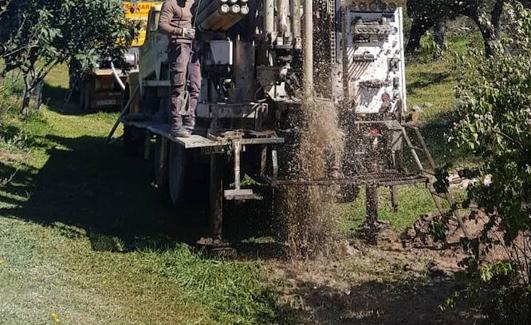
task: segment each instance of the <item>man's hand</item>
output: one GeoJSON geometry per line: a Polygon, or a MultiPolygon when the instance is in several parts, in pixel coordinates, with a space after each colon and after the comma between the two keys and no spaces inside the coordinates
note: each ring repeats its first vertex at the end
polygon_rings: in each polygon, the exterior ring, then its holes
{"type": "Polygon", "coordinates": [[[186,38],[191,40],[195,39],[195,29],[191,28],[183,28],[182,31],[182,36],[186,38]]]}

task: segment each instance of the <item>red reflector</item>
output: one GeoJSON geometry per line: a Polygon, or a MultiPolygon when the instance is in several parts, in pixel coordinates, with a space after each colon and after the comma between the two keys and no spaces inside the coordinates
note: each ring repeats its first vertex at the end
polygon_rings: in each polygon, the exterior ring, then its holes
{"type": "Polygon", "coordinates": [[[378,129],[376,128],[371,128],[369,131],[370,136],[375,137],[379,136],[380,134],[378,129]]]}

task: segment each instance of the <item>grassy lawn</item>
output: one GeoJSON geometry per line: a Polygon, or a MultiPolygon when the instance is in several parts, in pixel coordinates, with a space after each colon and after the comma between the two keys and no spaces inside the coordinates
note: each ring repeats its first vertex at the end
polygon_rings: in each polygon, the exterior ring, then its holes
{"type": "MultiPolygon", "coordinates": [[[[391,227],[394,231],[402,232],[416,221],[419,216],[438,211],[437,210],[429,192],[425,189],[424,185],[417,185],[413,186],[405,186],[399,187],[398,194],[398,198],[399,204],[398,211],[394,211],[391,206],[391,197],[390,190],[382,187],[379,191],[379,216],[380,220],[388,222],[391,227]]],[[[340,228],[342,232],[351,233],[360,225],[365,221],[365,191],[362,189],[357,200],[352,203],[342,205],[343,216],[341,219],[340,228]]]]}
{"type": "MultiPolygon", "coordinates": [[[[136,324],[287,323],[290,318],[277,304],[276,296],[264,279],[265,275],[258,263],[209,259],[184,244],[205,231],[193,220],[174,222],[172,213],[150,184],[150,172],[142,159],[128,159],[123,155],[120,144],[105,145],[105,137],[117,116],[114,112],[107,113],[81,114],[70,108],[64,112],[60,101],[51,101],[40,113],[23,122],[11,114],[4,115],[0,135],[0,179],[7,180],[0,187],[0,324],[136,324]]],[[[66,81],[64,67],[50,74],[47,90],[63,94],[66,81]]]]}
{"type": "MultiPolygon", "coordinates": [[[[93,240],[83,229],[58,223],[45,227],[32,223],[1,217],[0,222],[0,254],[2,262],[0,266],[0,323],[5,324],[38,324],[51,323],[56,318],[67,324],[124,324],[245,323],[282,322],[281,311],[276,305],[275,296],[261,281],[263,275],[257,265],[231,262],[207,260],[183,245],[168,247],[164,251],[144,249],[127,252],[95,251],[93,240]]],[[[110,237],[105,238],[99,237],[100,241],[107,240],[109,249],[113,243],[110,237]]]]}

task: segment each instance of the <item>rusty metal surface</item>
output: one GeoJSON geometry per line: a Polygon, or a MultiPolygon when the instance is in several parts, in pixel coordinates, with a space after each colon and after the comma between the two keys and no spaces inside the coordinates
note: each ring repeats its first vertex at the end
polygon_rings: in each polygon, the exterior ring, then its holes
{"type": "Polygon", "coordinates": [[[248,189],[234,189],[230,190],[225,190],[224,192],[224,196],[226,200],[240,201],[255,200],[259,200],[263,199],[252,191],[254,190],[248,189]]]}
{"type": "Polygon", "coordinates": [[[430,180],[426,177],[412,174],[408,175],[392,174],[368,174],[364,175],[334,179],[304,180],[279,180],[271,184],[274,186],[321,186],[344,185],[362,185],[387,186],[409,185],[411,184],[426,183],[430,180]]]}
{"type": "MultiPolygon", "coordinates": [[[[213,138],[195,134],[187,138],[177,138],[171,137],[169,124],[149,121],[136,121],[122,120],[122,124],[133,126],[150,131],[151,133],[159,135],[183,146],[187,149],[199,148],[220,147],[229,146],[232,142],[232,138],[227,138],[219,137],[213,138]]],[[[273,135],[269,137],[255,138],[242,138],[239,140],[242,145],[255,145],[276,144],[280,144],[284,143],[284,139],[273,135]]]]}

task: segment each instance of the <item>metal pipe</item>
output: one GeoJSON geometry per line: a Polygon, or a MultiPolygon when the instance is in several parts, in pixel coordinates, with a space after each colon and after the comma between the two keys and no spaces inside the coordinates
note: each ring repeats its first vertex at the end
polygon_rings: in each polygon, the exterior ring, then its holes
{"type": "Polygon", "coordinates": [[[218,29],[221,31],[226,31],[232,27],[246,16],[250,11],[248,5],[244,5],[240,7],[240,12],[237,14],[228,14],[231,18],[231,20],[225,21],[224,22],[218,29]]]}
{"type": "Polygon", "coordinates": [[[201,29],[206,30],[214,30],[217,25],[219,25],[221,20],[223,20],[230,11],[230,6],[226,4],[223,4],[218,10],[213,13],[203,21],[200,24],[201,29]]]}
{"type": "Polygon", "coordinates": [[[263,3],[263,13],[264,25],[263,30],[264,28],[264,33],[268,35],[272,34],[274,31],[274,0],[264,0],[263,3]]]}
{"type": "Polygon", "coordinates": [[[400,37],[399,43],[402,48],[400,51],[401,79],[401,87],[400,85],[401,93],[402,111],[404,114],[407,110],[407,95],[406,88],[404,84],[406,80],[405,69],[405,61],[404,40],[404,32],[403,11],[402,7],[397,8],[397,13],[399,21],[399,39],[400,37]]]}
{"type": "Polygon", "coordinates": [[[378,198],[378,187],[373,185],[366,185],[366,225],[373,229],[376,227],[378,220],[379,201],[378,198]]]}
{"type": "MultiPolygon", "coordinates": [[[[202,5],[200,9],[197,10],[197,12],[195,20],[197,22],[196,25],[200,24],[216,11],[220,9],[222,6],[227,4],[229,0],[213,0],[215,1],[211,1],[209,4],[203,5],[202,5]]],[[[202,2],[208,2],[204,0],[203,0],[202,2]]]]}
{"type": "Polygon", "coordinates": [[[129,109],[131,105],[136,98],[139,93],[140,89],[140,85],[138,85],[135,89],[133,93],[124,107],[120,113],[119,117],[118,118],[112,128],[108,136],[107,137],[107,143],[108,145],[111,141],[113,136],[123,117],[125,116],[129,109]]]}
{"type": "Polygon", "coordinates": [[[245,5],[240,7],[240,12],[237,14],[233,14],[231,13],[227,16],[231,18],[232,19],[226,20],[225,20],[222,25],[221,23],[217,29],[221,31],[226,31],[233,27],[233,26],[244,18],[250,11],[248,6],[246,5],[245,5]]]}
{"type": "Polygon", "coordinates": [[[232,14],[236,14],[240,13],[241,9],[242,8],[238,5],[236,4],[231,6],[230,10],[232,14]]]}
{"type": "Polygon", "coordinates": [[[249,14],[250,10],[251,9],[247,6],[249,5],[242,5],[241,7],[240,14],[245,15],[249,14]]]}
{"type": "Polygon", "coordinates": [[[292,33],[294,38],[300,38],[301,34],[301,0],[291,0],[290,3],[291,21],[291,25],[292,33]]]}
{"type": "Polygon", "coordinates": [[[221,18],[216,24],[211,27],[212,30],[218,31],[222,30],[226,30],[232,26],[242,18],[239,15],[241,9],[239,5],[231,5],[228,13],[224,13],[221,17],[221,18]]]}
{"type": "Polygon", "coordinates": [[[223,219],[223,181],[224,159],[224,155],[215,154],[210,155],[210,188],[209,199],[210,203],[209,210],[209,223],[210,233],[213,239],[221,239],[223,219]]]}
{"type": "Polygon", "coordinates": [[[304,98],[309,99],[313,98],[313,0],[304,0],[304,26],[303,49],[303,90],[304,98]]]}
{"type": "Polygon", "coordinates": [[[289,5],[288,0],[277,0],[277,5],[276,3],[277,11],[277,27],[276,29],[278,33],[282,37],[286,34],[284,33],[290,32],[288,17],[288,15],[289,5]]]}
{"type": "Polygon", "coordinates": [[[236,191],[241,189],[241,182],[240,163],[241,147],[241,143],[238,141],[233,141],[234,151],[234,165],[235,183],[235,187],[236,191]]]}
{"type": "Polygon", "coordinates": [[[113,77],[114,75],[115,80],[119,85],[122,90],[125,91],[126,88],[124,84],[119,76],[119,75],[113,63],[114,62],[111,62],[111,66],[113,77]]]}

